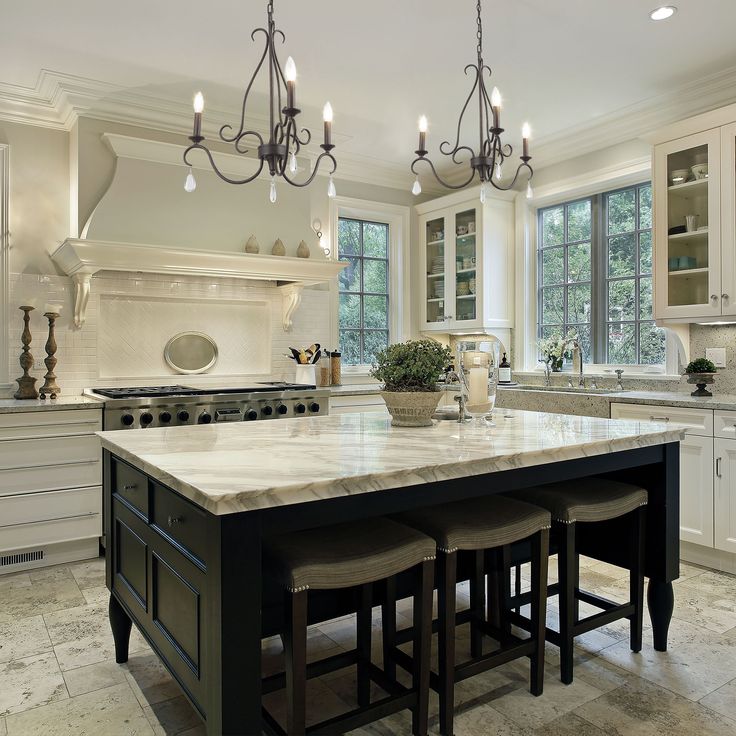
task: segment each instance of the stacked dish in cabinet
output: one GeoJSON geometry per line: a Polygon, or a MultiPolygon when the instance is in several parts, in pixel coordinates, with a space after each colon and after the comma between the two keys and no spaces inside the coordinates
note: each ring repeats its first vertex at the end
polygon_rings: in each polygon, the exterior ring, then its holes
{"type": "Polygon", "coordinates": [[[102,430],[102,411],[93,405],[88,408],[63,410],[19,411],[0,413],[0,574],[98,556],[102,524],[101,456],[100,443],[94,432],[102,430]]]}

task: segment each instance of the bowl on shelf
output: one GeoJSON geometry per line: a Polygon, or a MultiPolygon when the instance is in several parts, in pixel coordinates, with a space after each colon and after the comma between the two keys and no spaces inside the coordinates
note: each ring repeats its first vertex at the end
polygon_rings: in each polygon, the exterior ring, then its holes
{"type": "Polygon", "coordinates": [[[460,296],[464,296],[470,294],[469,285],[467,281],[459,281],[457,284],[457,294],[460,296]]]}
{"type": "Polygon", "coordinates": [[[672,185],[682,184],[689,180],[690,173],[690,169],[679,169],[673,171],[670,176],[670,181],[672,185]]]}
{"type": "Polygon", "coordinates": [[[690,169],[695,180],[702,180],[708,178],[708,163],[700,163],[693,165],[690,169]]]}
{"type": "Polygon", "coordinates": [[[696,258],[691,256],[680,256],[678,259],[678,269],[683,270],[696,268],[697,262],[696,258]]]}

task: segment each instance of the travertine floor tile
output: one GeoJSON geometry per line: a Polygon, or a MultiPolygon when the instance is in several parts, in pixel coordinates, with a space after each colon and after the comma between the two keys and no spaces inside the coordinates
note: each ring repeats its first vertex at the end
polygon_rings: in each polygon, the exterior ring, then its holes
{"type": "Polygon", "coordinates": [[[642,652],[637,654],[631,652],[627,642],[621,642],[601,651],[599,656],[650,681],[692,700],[699,700],[733,679],[736,656],[736,629],[721,635],[679,620],[674,620],[669,632],[668,652],[658,652],[653,649],[650,637],[645,636],[642,652]]]}
{"type": "Polygon", "coordinates": [[[46,578],[39,577],[39,572],[29,574],[28,585],[22,577],[23,584],[5,586],[0,597],[0,623],[16,621],[28,617],[78,606],[84,603],[84,599],[74,579],[69,572],[65,577],[55,577],[50,575],[46,578]]]}
{"type": "Polygon", "coordinates": [[[577,709],[576,714],[598,726],[607,734],[615,734],[619,736],[660,736],[665,733],[669,736],[719,736],[736,732],[736,722],[726,718],[705,707],[637,677],[624,685],[577,709]]]}
{"type": "Polygon", "coordinates": [[[0,717],[0,736],[5,736],[7,733],[6,725],[6,721],[4,717],[0,717]]]}
{"type": "Polygon", "coordinates": [[[70,566],[70,570],[80,589],[82,589],[105,585],[105,559],[101,557],[96,559],[85,562],[76,563],[70,566]]]}
{"type": "Polygon", "coordinates": [[[719,713],[736,721],[736,678],[730,682],[701,699],[700,703],[719,713]]]}
{"type": "Polygon", "coordinates": [[[107,604],[109,602],[110,594],[105,585],[98,586],[81,589],[82,594],[87,604],[96,604],[103,603],[107,604]]]}
{"type": "Polygon", "coordinates": [[[7,720],[8,736],[153,736],[153,730],[136,699],[127,684],[123,683],[106,689],[82,695],[11,716],[7,720]]]}
{"type": "Polygon", "coordinates": [[[729,596],[732,598],[736,597],[736,576],[727,573],[714,571],[707,571],[695,576],[687,578],[686,584],[700,591],[715,595],[717,594],[729,596]]]}
{"type": "Polygon", "coordinates": [[[674,583],[675,606],[673,615],[677,618],[708,629],[712,631],[722,633],[736,626],[736,585],[732,591],[716,590],[709,585],[698,584],[702,576],[697,576],[680,583],[674,583]]]}
{"type": "Polygon", "coordinates": [[[180,695],[175,698],[151,705],[144,706],[143,710],[156,736],[167,736],[171,734],[179,734],[183,731],[194,729],[202,725],[202,721],[184,696],[180,695]]]}
{"type": "Polygon", "coordinates": [[[594,725],[573,713],[569,713],[533,731],[534,736],[606,736],[606,732],[594,725]]]}
{"type": "Polygon", "coordinates": [[[42,616],[38,615],[11,622],[0,623],[0,663],[32,655],[51,650],[52,645],[42,616]]]}
{"type": "Polygon", "coordinates": [[[128,662],[124,665],[115,665],[124,675],[141,705],[151,705],[173,699],[181,694],[180,689],[158,658],[151,650],[130,655],[128,662]]]}
{"type": "Polygon", "coordinates": [[[69,693],[71,697],[102,689],[125,682],[126,671],[112,659],[62,672],[69,693]]]}
{"type": "Polygon", "coordinates": [[[69,697],[63,677],[52,651],[21,659],[17,659],[0,666],[0,716],[6,716],[69,697]]]}

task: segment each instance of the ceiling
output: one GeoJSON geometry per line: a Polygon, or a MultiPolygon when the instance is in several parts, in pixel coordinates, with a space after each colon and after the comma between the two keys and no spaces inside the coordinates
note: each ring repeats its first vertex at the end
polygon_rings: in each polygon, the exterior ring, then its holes
{"type": "MultiPolygon", "coordinates": [[[[732,0],[675,0],[680,11],[669,21],[654,23],[647,16],[657,0],[485,0],[484,7],[485,58],[504,97],[502,121],[511,142],[517,142],[522,121],[531,121],[534,145],[598,123],[614,114],[736,66],[733,30],[736,25],[736,3],[732,0]]],[[[322,105],[329,98],[335,111],[334,130],[342,151],[397,163],[408,163],[416,146],[416,123],[419,113],[428,115],[430,150],[454,133],[457,115],[471,86],[462,69],[475,55],[475,2],[468,0],[275,0],[275,22],[287,34],[282,58],[292,54],[298,67],[298,98],[306,123],[317,126],[322,105]]],[[[257,60],[262,41],[251,42],[250,30],[265,23],[265,1],[128,0],[114,4],[91,0],[25,0],[3,8],[3,42],[0,46],[0,82],[33,88],[43,68],[189,102],[194,91],[202,88],[209,109],[239,110],[243,88],[257,60]]],[[[464,138],[472,145],[477,134],[471,114],[464,138]]],[[[265,114],[264,97],[255,100],[258,114],[265,114]]]]}

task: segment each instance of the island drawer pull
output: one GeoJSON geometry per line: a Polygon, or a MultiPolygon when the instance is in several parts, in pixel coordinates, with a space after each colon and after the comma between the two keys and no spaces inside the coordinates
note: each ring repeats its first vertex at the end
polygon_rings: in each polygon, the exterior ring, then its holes
{"type": "Polygon", "coordinates": [[[138,483],[134,483],[132,484],[127,484],[123,485],[123,490],[132,490],[138,487],[138,483]]]}
{"type": "Polygon", "coordinates": [[[168,525],[170,528],[177,524],[183,523],[183,521],[182,517],[177,517],[169,515],[167,521],[168,525]]]}
{"type": "Polygon", "coordinates": [[[663,421],[668,422],[670,421],[670,417],[666,416],[656,416],[650,415],[650,421],[663,421]]]}

